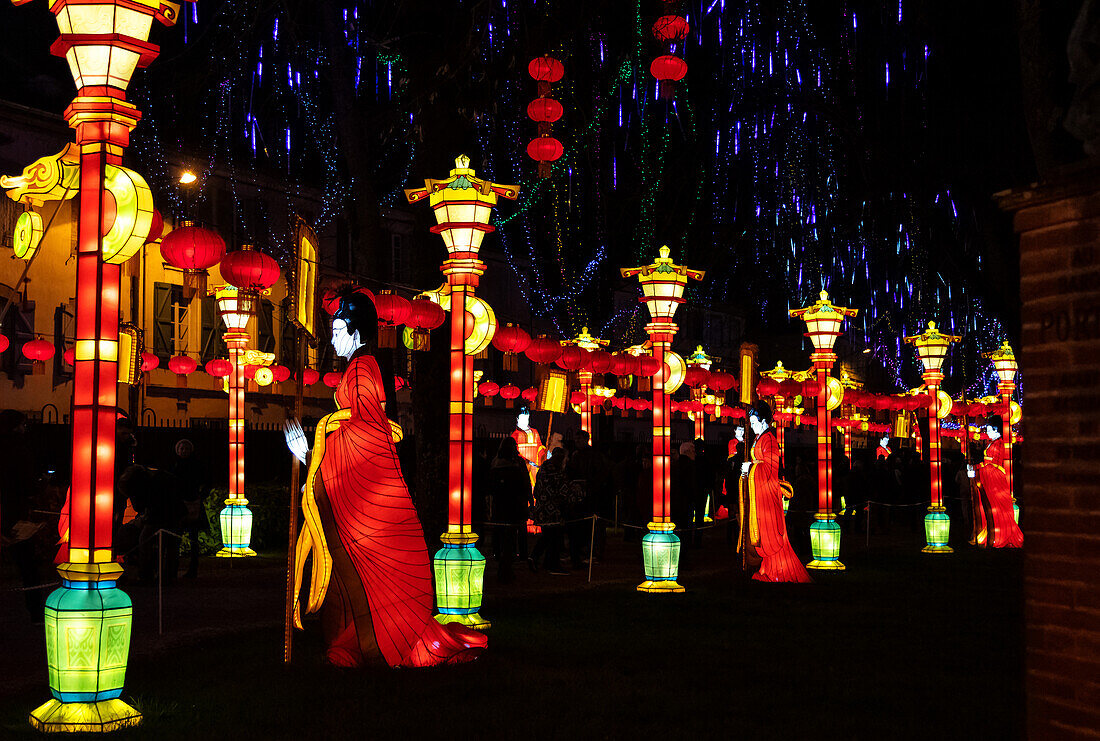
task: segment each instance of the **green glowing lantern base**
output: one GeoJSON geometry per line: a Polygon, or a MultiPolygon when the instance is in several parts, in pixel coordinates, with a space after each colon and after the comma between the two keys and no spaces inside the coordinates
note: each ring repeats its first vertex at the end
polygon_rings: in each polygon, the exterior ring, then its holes
{"type": "Polygon", "coordinates": [[[1013,510],[1014,520],[1017,525],[1019,524],[1020,510],[1019,506],[1013,498],[1013,510]]]}
{"type": "Polygon", "coordinates": [[[821,570],[845,570],[845,565],[839,561],[839,554],[841,535],[841,530],[833,515],[829,514],[816,514],[815,522],[811,524],[810,531],[813,560],[807,564],[807,568],[821,570]]]}
{"type": "Polygon", "coordinates": [[[36,729],[46,732],[107,732],[141,723],[141,714],[119,698],[123,689],[129,649],[132,621],[132,602],[115,584],[123,569],[116,563],[100,564],[63,564],[59,569],[63,585],[48,596],[44,609],[49,682],[53,698],[31,713],[30,722],[36,729]]]}
{"type": "Polygon", "coordinates": [[[439,613],[435,617],[439,623],[458,623],[477,630],[487,630],[492,624],[480,616],[479,611],[482,604],[485,558],[475,546],[478,536],[472,533],[462,534],[445,533],[441,538],[445,546],[434,555],[433,564],[436,586],[436,600],[439,613]]]}
{"type": "Polygon", "coordinates": [[[642,539],[643,562],[646,580],[636,587],[638,591],[653,593],[683,593],[686,589],[677,583],[679,558],[681,543],[677,535],[672,531],[675,527],[674,523],[660,523],[650,522],[649,527],[650,531],[642,539]]]}
{"type": "Polygon", "coordinates": [[[258,555],[250,546],[252,523],[252,514],[247,505],[249,500],[243,499],[226,499],[224,507],[219,516],[219,520],[222,536],[223,548],[216,553],[217,557],[248,557],[258,555]]]}
{"type": "Polygon", "coordinates": [[[921,551],[925,553],[951,553],[954,551],[948,545],[950,529],[950,520],[943,506],[932,505],[928,510],[924,522],[927,545],[921,551]]]}

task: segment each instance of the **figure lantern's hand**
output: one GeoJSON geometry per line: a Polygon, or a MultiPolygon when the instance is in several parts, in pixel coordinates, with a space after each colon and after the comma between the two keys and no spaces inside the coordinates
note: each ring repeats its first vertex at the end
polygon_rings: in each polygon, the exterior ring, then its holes
{"type": "Polygon", "coordinates": [[[295,419],[288,419],[284,424],[284,433],[287,445],[290,451],[301,463],[306,464],[308,453],[308,442],[303,429],[299,421],[295,419]]]}
{"type": "Polygon", "coordinates": [[[751,466],[751,462],[743,462],[741,465],[741,472],[743,476],[748,475],[751,466]]]}
{"type": "Polygon", "coordinates": [[[975,476],[975,470],[973,465],[968,464],[967,467],[967,474],[969,478],[974,478],[975,476]]]}

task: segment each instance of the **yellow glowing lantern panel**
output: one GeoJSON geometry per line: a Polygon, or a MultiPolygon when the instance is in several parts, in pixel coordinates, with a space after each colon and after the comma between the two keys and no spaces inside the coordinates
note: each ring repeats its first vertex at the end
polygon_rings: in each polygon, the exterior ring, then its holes
{"type": "Polygon", "coordinates": [[[706,272],[688,268],[674,263],[670,257],[670,249],[666,246],[661,246],[657,260],[648,265],[621,269],[621,276],[626,277],[638,276],[643,295],[642,300],[647,306],[654,321],[671,321],[682,298],[688,279],[702,280],[706,272]]]}
{"type": "Polygon", "coordinates": [[[819,295],[819,300],[809,306],[788,311],[792,318],[800,318],[806,323],[808,335],[815,349],[819,351],[830,351],[840,333],[840,329],[845,317],[854,317],[858,314],[858,310],[835,305],[829,300],[828,293],[822,289],[819,295]]]}
{"type": "Polygon", "coordinates": [[[13,246],[16,258],[29,260],[33,258],[40,244],[43,231],[41,216],[35,211],[23,211],[17,220],[13,236],[13,246]]]}

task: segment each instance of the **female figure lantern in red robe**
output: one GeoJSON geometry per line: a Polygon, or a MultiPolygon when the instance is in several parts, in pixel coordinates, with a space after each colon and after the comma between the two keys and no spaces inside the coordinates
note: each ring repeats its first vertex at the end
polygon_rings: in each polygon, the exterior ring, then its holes
{"type": "MultiPolygon", "coordinates": [[[[340,409],[322,419],[318,425],[303,496],[304,524],[295,551],[295,624],[302,628],[298,600],[307,556],[312,552],[311,581],[306,612],[322,611],[322,628],[327,646],[326,659],[334,665],[352,667],[367,663],[420,667],[474,660],[488,643],[484,635],[454,623],[442,625],[433,618],[433,584],[423,530],[400,470],[394,441],[400,439],[400,427],[386,418],[384,380],[372,352],[376,341],[377,316],[372,296],[363,289],[344,290],[332,318],[332,343],[337,354],[350,361],[334,395],[340,409]]],[[[297,420],[286,424],[287,447],[304,463],[307,456],[307,441],[297,420]]]]}
{"type": "MultiPolygon", "coordinates": [[[[979,499],[981,507],[976,516],[980,518],[982,527],[977,537],[977,544],[998,548],[1018,548],[1023,546],[1023,534],[1014,518],[1012,497],[1005,469],[1006,452],[1001,438],[1002,420],[999,415],[991,415],[987,421],[985,431],[991,441],[985,450],[983,462],[976,467],[979,499]]],[[[968,466],[969,476],[975,476],[975,467],[968,466]]]]}
{"type": "Polygon", "coordinates": [[[751,408],[748,415],[750,427],[756,436],[751,451],[751,462],[743,463],[748,491],[748,539],[761,558],[761,567],[752,578],[757,581],[810,583],[808,574],[791,547],[787,536],[783,506],[783,493],[779,483],[780,453],[777,439],[772,428],[772,410],[766,403],[761,401],[751,408]]]}

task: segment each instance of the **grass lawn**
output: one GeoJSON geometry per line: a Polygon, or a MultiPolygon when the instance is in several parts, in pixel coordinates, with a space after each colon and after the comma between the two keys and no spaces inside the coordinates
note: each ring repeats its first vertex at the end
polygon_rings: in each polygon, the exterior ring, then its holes
{"type": "MultiPolygon", "coordinates": [[[[499,586],[490,561],[483,615],[493,621],[489,651],[475,664],[427,670],[339,670],[321,664],[316,624],[296,637],[294,665],[282,665],[283,556],[276,554],[233,564],[208,560],[200,577],[165,590],[165,636],[157,636],[155,587],[125,585],[135,602],[134,640],[126,692],[147,715],[143,727],[116,735],[128,739],[215,739],[628,738],[632,737],[774,739],[1015,739],[1023,736],[1022,554],[961,548],[952,556],[922,556],[918,534],[879,536],[868,549],[855,536],[845,539],[847,573],[814,573],[813,585],[769,585],[750,582],[733,568],[733,555],[714,534],[703,549],[689,551],[680,580],[689,590],[683,595],[644,595],[633,590],[641,575],[640,545],[613,537],[590,585],[584,571],[561,577],[520,570],[513,585],[499,586]]],[[[48,697],[42,629],[30,626],[18,598],[8,598],[1,609],[5,651],[0,656],[0,738],[34,737],[25,715],[48,697]]],[[[2,586],[17,586],[8,574],[2,586]]]]}

